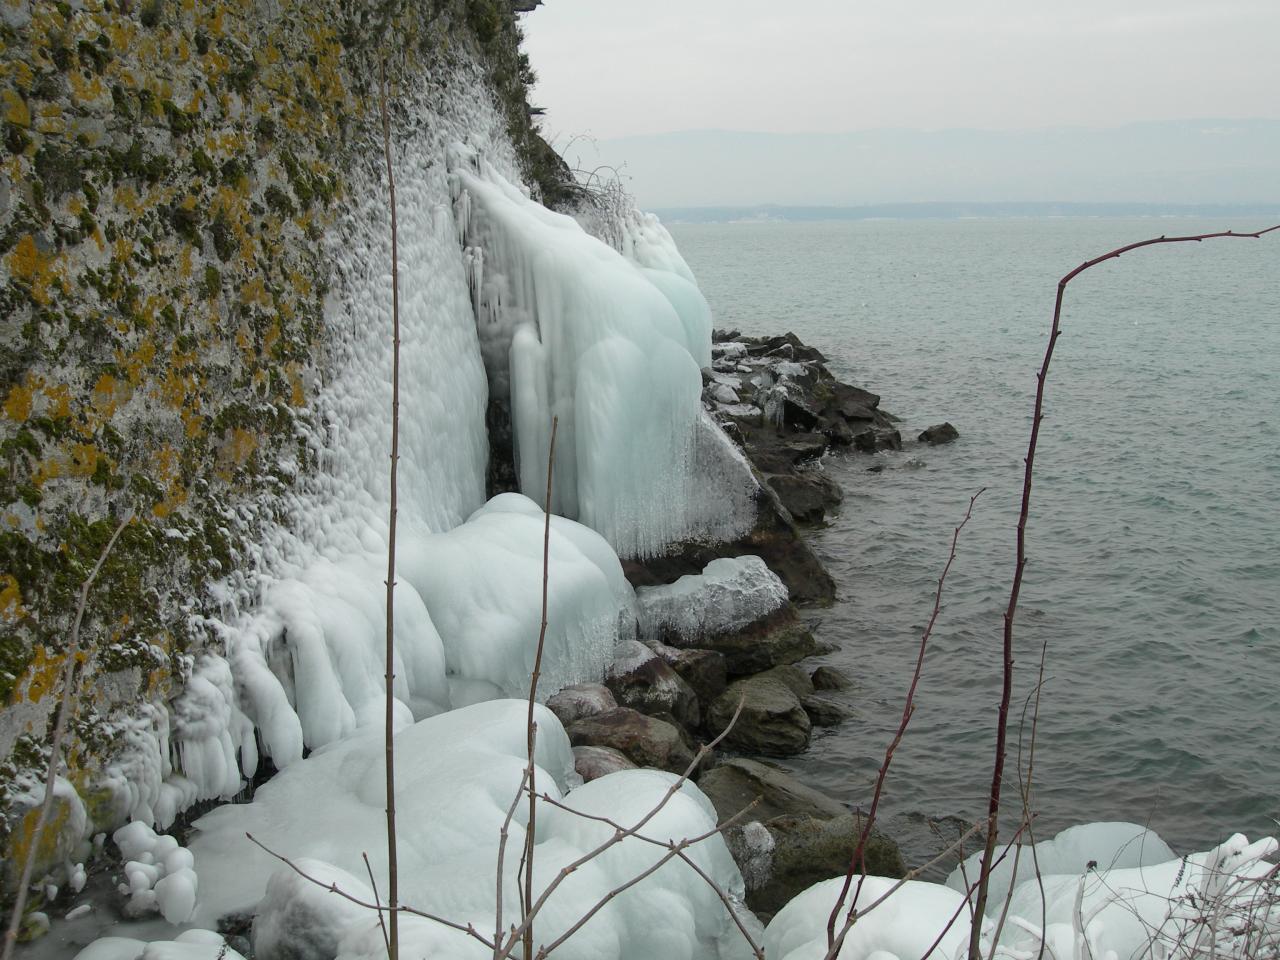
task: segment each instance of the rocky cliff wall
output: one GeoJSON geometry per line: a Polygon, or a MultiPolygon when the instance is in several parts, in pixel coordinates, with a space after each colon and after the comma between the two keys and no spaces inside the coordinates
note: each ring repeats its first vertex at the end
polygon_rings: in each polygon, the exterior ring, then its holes
{"type": "MultiPolygon", "coordinates": [[[[0,737],[0,844],[11,883],[33,834],[34,808],[78,590],[121,517],[132,516],[89,597],[68,774],[99,829],[121,816],[98,781],[123,729],[116,719],[177,696],[199,653],[218,646],[206,619],[218,606],[210,586],[252,568],[256,529],[285,518],[289,490],[320,467],[303,437],[315,428],[309,403],[331,365],[323,307],[333,274],[325,246],[351,197],[353,171],[374,171],[381,162],[376,77],[385,58],[396,124],[411,120],[395,108],[396,91],[466,63],[491,92],[531,184],[553,196],[560,167],[530,123],[525,89],[531,77],[513,12],[499,0],[135,0],[0,0],[0,100],[5,128],[0,178],[0,737]]],[[[51,839],[39,853],[42,868],[67,855],[51,839]]]]}

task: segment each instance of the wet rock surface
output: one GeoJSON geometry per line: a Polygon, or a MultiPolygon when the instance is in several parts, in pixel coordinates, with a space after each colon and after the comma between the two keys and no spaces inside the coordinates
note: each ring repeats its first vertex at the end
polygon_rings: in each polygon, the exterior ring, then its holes
{"type": "Polygon", "coordinates": [[[610,747],[638,766],[653,767],[682,774],[693,760],[693,752],[686,742],[684,734],[675,724],[659,718],[646,715],[630,708],[620,707],[611,711],[582,718],[565,726],[572,746],[610,747]]]}

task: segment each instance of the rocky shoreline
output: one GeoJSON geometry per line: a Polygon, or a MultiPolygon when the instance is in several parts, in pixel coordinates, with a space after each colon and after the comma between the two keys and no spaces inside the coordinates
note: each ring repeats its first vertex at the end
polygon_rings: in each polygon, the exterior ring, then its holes
{"type": "MultiPolygon", "coordinates": [[[[639,638],[622,642],[603,682],[565,688],[547,702],[570,734],[580,775],[587,781],[619,769],[646,765],[681,773],[693,760],[699,747],[725,732],[741,703],[741,712],[715,752],[700,764],[693,777],[724,821],[755,801],[747,820],[725,832],[746,884],[748,906],[764,920],[812,882],[844,873],[863,827],[862,816],[763,758],[798,755],[808,748],[813,728],[836,726],[852,715],[833,693],[849,687],[850,678],[831,666],[804,667],[803,661],[833,648],[816,638],[797,607],[831,603],[836,586],[803,539],[802,527],[822,524],[843,499],[843,491],[823,470],[821,459],[827,452],[871,453],[903,447],[896,417],[880,409],[878,395],[835,379],[820,352],[792,334],[756,338],[717,329],[713,338],[713,364],[704,371],[703,405],[746,455],[761,485],[756,528],[732,545],[687,545],[667,557],[624,565],[637,593],[639,638]]],[[[874,830],[866,858],[870,873],[900,878],[906,870],[894,840],[874,830]]],[[[947,443],[959,435],[950,424],[939,424],[918,436],[922,443],[947,443]]]]}

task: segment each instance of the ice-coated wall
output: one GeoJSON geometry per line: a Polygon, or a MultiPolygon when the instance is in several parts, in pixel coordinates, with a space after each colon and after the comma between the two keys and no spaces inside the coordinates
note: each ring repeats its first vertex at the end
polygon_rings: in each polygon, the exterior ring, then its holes
{"type": "Polygon", "coordinates": [[[721,445],[702,418],[700,368],[710,363],[710,311],[671,239],[656,219],[636,215],[625,222],[622,253],[585,232],[573,218],[548,211],[511,183],[486,153],[459,146],[453,150],[451,170],[454,207],[485,357],[495,389],[509,396],[515,439],[515,459],[521,490],[532,495],[544,487],[552,419],[558,420],[552,500],[553,511],[577,519],[603,534],[622,557],[655,555],[674,542],[692,537],[728,538],[743,531],[752,518],[750,473],[721,445]]]}

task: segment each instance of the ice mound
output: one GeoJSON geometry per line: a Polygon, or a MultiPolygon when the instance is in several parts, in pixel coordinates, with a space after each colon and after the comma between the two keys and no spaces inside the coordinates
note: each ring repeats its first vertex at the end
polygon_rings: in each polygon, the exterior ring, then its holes
{"type": "Polygon", "coordinates": [[[125,937],[105,937],[95,940],[76,954],[74,960],[244,960],[241,954],[229,947],[221,936],[209,930],[191,929],[179,934],[174,940],[149,942],[125,937]]]}
{"type": "Polygon", "coordinates": [[[788,591],[782,582],[759,557],[748,555],[735,558],[719,558],[708,563],[701,574],[686,575],[671,584],[653,587],[641,587],[636,590],[641,635],[646,637],[677,636],[691,645],[700,639],[740,629],[768,615],[784,605],[788,599],[788,591]]]}
{"type": "Polygon", "coordinates": [[[509,183],[478,154],[459,145],[450,159],[454,209],[470,279],[481,344],[496,399],[510,401],[519,485],[528,494],[544,488],[552,418],[558,417],[552,512],[577,519],[603,534],[621,556],[652,556],[674,541],[707,532],[725,537],[741,532],[752,518],[749,473],[701,434],[701,367],[709,365],[711,320],[707,305],[665,230],[653,220],[638,220],[626,244],[630,258],[586,233],[574,219],[546,210],[509,183]],[[725,488],[712,504],[698,492],[707,486],[725,488]]]}
{"type": "MultiPolygon", "coordinates": [[[[1033,852],[1030,846],[1022,846],[1016,859],[1012,852],[997,863],[992,871],[989,882],[989,897],[992,902],[1003,902],[1010,889],[1019,882],[1034,877],[1037,870],[1043,876],[1064,874],[1079,875],[1094,867],[1103,870],[1151,865],[1175,859],[1173,851],[1159,836],[1142,825],[1123,822],[1100,822],[1073,826],[1062,831],[1053,838],[1035,843],[1033,852]]],[[[981,855],[980,851],[970,856],[947,877],[946,885],[962,893],[979,879],[981,855]]]]}
{"type": "Polygon", "coordinates": [[[1262,858],[1275,856],[1280,847],[1276,840],[1268,837],[1251,844],[1238,833],[1216,848],[1151,865],[1109,869],[1103,864],[1075,875],[1065,874],[1042,877],[1044,900],[1039,882],[1032,878],[1016,885],[1009,903],[1010,915],[1018,919],[1005,927],[999,942],[1003,950],[1038,952],[1042,940],[1056,956],[1072,956],[1073,945],[1080,945],[1084,956],[1124,960],[1207,957],[1244,959],[1280,955],[1280,896],[1275,877],[1276,867],[1262,858]]]}
{"type": "Polygon", "coordinates": [[[156,834],[148,824],[140,821],[133,821],[114,832],[112,836],[125,863],[123,871],[126,881],[118,886],[120,893],[128,898],[125,909],[127,914],[136,917],[158,911],[170,924],[181,924],[189,921],[195,909],[198,883],[192,853],[171,836],[156,834]]]}
{"type": "MultiPolygon", "coordinates": [[[[353,883],[355,895],[368,894],[364,883],[335,872],[363,878],[366,851],[384,895],[386,867],[381,738],[370,734],[341,741],[286,769],[259,790],[252,804],[220,807],[197,822],[193,846],[204,892],[196,919],[207,926],[227,912],[251,909],[267,894],[254,934],[281,956],[312,935],[340,943],[342,957],[385,956],[375,914],[334,906],[318,934],[311,918],[329,908],[324,891],[282,875],[289,869],[248,842],[245,831],[291,859],[303,858],[327,882],[353,883]]],[[[461,923],[470,922],[488,937],[493,931],[498,832],[518,787],[525,762],[525,700],[499,700],[451,711],[404,728],[396,736],[400,885],[402,902],[461,923]]],[[[611,901],[555,954],[566,958],[638,960],[667,956],[711,956],[717,942],[738,934],[717,895],[686,864],[674,859],[611,901]]],[[[567,792],[575,778],[570,744],[554,714],[537,706],[537,789],[571,808],[631,825],[656,805],[676,779],[667,773],[640,770],[622,771],[567,792]]],[[[607,893],[655,864],[668,849],[631,837],[573,871],[549,897],[535,929],[539,942],[550,943],[607,893]]],[[[535,886],[544,890],[564,867],[613,835],[613,827],[543,803],[538,807],[535,886]]],[[[696,787],[686,784],[645,827],[644,835],[664,842],[702,834],[714,827],[714,809],[696,787]]],[[[432,922],[415,918],[405,922],[403,951],[444,958],[492,955],[475,941],[432,922]]],[[[726,890],[741,896],[741,880],[721,838],[717,835],[687,848],[687,856],[726,890]]],[[[519,803],[511,826],[504,871],[504,923],[519,923],[516,877],[528,807],[519,803]]]]}
{"type": "MultiPolygon", "coordinates": [[[[839,955],[842,960],[915,960],[928,954],[936,939],[942,938],[931,955],[948,960],[958,960],[966,954],[971,927],[963,895],[942,885],[918,881],[904,881],[898,890],[889,893],[899,881],[883,877],[867,876],[857,899],[858,910],[865,912],[850,929],[839,955]]],[[[780,909],[766,928],[763,944],[767,960],[820,960],[827,955],[827,923],[845,880],[841,877],[816,883],[780,909]]],[[[835,928],[839,933],[857,882],[856,877],[835,928]]]]}
{"type": "MultiPolygon", "coordinates": [[[[540,630],[544,515],[537,505],[519,494],[503,494],[447,533],[407,530],[397,550],[395,695],[401,723],[410,724],[458,705],[526,693],[540,630]]],[[[265,592],[261,613],[234,644],[235,670],[266,749],[279,768],[300,759],[303,749],[334,743],[367,727],[380,729],[385,707],[385,555],[370,553],[315,561],[295,576],[277,581],[265,592]]],[[[634,633],[634,595],[615,552],[599,534],[571,520],[553,516],[549,546],[549,606],[542,686],[544,697],[564,685],[600,677],[620,632],[634,633]]]]}
{"type": "MultiPolygon", "coordinates": [[[[1102,960],[1168,960],[1215,956],[1227,960],[1280,956],[1280,892],[1274,859],[1280,845],[1273,837],[1252,843],[1238,834],[1212,850],[1176,858],[1162,840],[1136,823],[1096,823],[1074,827],[1037,846],[1041,875],[1037,878],[1026,850],[1018,873],[1025,878],[1009,892],[1009,870],[998,868],[993,877],[982,937],[1000,936],[996,945],[985,944],[984,955],[1024,960],[1039,956],[1102,960]],[[998,932],[994,921],[1007,914],[998,932]]],[[[956,873],[944,885],[910,881],[872,909],[872,905],[898,881],[868,876],[858,903],[863,914],[852,927],[840,956],[844,960],[909,960],[923,954],[955,915],[955,923],[939,942],[937,957],[960,960],[967,954],[970,918],[956,873]]],[[[817,883],[784,906],[767,928],[764,943],[768,960],[808,960],[826,955],[826,921],[843,882],[843,877],[817,883]]],[[[977,879],[977,863],[965,865],[970,884],[977,879]]]]}

